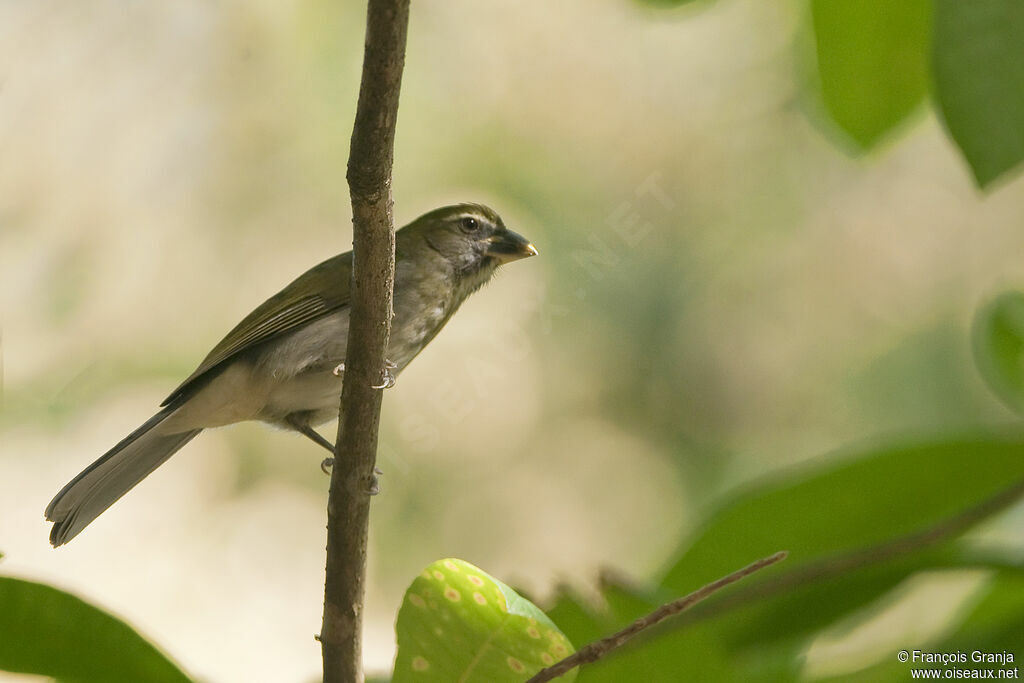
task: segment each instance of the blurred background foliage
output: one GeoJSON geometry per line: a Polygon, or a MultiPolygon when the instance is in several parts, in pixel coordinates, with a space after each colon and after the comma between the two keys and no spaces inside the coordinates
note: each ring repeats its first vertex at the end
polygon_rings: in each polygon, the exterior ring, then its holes
{"type": "MultiPolygon", "coordinates": [[[[1011,171],[1024,152],[1021,41],[993,39],[991,26],[1019,36],[1024,20],[1012,2],[854,0],[674,2],[492,0],[457,4],[414,2],[396,150],[394,189],[400,223],[448,201],[484,201],[537,244],[542,256],[512,267],[469,303],[386,397],[381,449],[383,494],[374,501],[367,632],[368,666],[387,671],[393,658],[395,615],[409,580],[437,557],[461,557],[555,605],[552,615],[577,646],[670,591],[676,595],[817,528],[804,559],[933,521],[916,502],[937,497],[948,513],[1020,475],[1018,437],[1005,435],[1020,405],[1019,300],[993,297],[1024,282],[1024,188],[1011,171]],[[707,535],[733,502],[775,490],[790,506],[758,506],[758,538],[707,535]],[[787,492],[842,464],[852,442],[864,463],[892,453],[892,471],[872,470],[803,499],[787,492]],[[633,588],[593,587],[598,567],[610,567],[633,588]],[[574,592],[550,593],[554,582],[572,582],[574,592]]],[[[306,441],[250,424],[209,432],[66,549],[50,551],[41,509],[63,482],[136,426],[242,315],[312,264],[351,245],[344,171],[362,53],[363,4],[325,2],[51,2],[0,2],[0,311],[3,390],[0,417],[0,534],[4,574],[63,587],[127,618],[195,675],[208,680],[306,680],[317,676],[326,479],[306,441]]],[[[864,590],[780,650],[706,625],[686,630],[658,647],[700,654],[695,679],[906,677],[893,658],[899,646],[971,642],[981,623],[1019,624],[1019,613],[994,608],[1019,585],[1020,509],[978,532],[999,558],[951,561],[961,546],[863,580],[864,590]]],[[[786,621],[779,614],[735,619],[770,631],[786,621]]]]}

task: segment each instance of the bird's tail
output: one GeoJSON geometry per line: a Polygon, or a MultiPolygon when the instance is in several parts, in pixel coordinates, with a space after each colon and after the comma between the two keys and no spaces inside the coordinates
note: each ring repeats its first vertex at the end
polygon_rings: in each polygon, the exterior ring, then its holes
{"type": "Polygon", "coordinates": [[[158,427],[178,406],[169,406],[155,415],[71,480],[50,502],[45,511],[47,520],[54,522],[50,535],[50,543],[55,547],[66,544],[109,507],[199,433],[201,429],[169,434],[162,433],[158,427]]]}

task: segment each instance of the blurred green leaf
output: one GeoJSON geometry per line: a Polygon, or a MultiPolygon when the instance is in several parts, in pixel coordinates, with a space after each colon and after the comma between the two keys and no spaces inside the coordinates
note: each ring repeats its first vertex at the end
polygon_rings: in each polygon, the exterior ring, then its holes
{"type": "MultiPolygon", "coordinates": [[[[688,546],[657,589],[635,588],[621,582],[605,580],[601,588],[604,608],[597,609],[564,590],[550,613],[581,644],[612,632],[662,603],[689,592],[759,557],[783,548],[792,552],[785,566],[761,573],[778,576],[884,543],[931,528],[1006,490],[1010,483],[1024,478],[1024,435],[983,435],[923,444],[892,445],[828,459],[742,493],[713,516],[695,542],[688,546]]],[[[618,682],[631,674],[644,680],[789,681],[799,678],[800,658],[807,642],[820,630],[875,602],[915,573],[936,568],[1007,566],[1001,555],[992,555],[994,562],[954,541],[965,527],[938,544],[913,548],[905,554],[879,553],[873,561],[818,578],[804,579],[775,592],[752,593],[732,609],[717,613],[712,600],[650,632],[605,661],[583,668],[579,681],[618,682]]],[[[719,597],[754,587],[761,574],[746,585],[733,587],[719,597]]]]}
{"type": "Polygon", "coordinates": [[[0,576],[0,670],[41,675],[75,683],[106,682],[114,680],[181,683],[191,681],[170,659],[121,620],[71,595],[46,585],[0,576]]]}
{"type": "MultiPolygon", "coordinates": [[[[1024,578],[1018,570],[995,573],[991,581],[974,605],[968,608],[964,618],[949,632],[937,640],[925,643],[914,643],[914,647],[932,652],[979,652],[997,653],[1008,651],[1019,657],[1019,650],[1024,629],[1024,578]]],[[[921,667],[911,663],[900,663],[893,655],[862,670],[820,680],[848,683],[878,683],[884,681],[908,681],[909,669],[921,667]]],[[[1006,667],[994,663],[983,667],[993,669],[1019,667],[1019,660],[1006,667]]]]}
{"type": "MultiPolygon", "coordinates": [[[[748,680],[748,673],[731,658],[714,633],[702,628],[691,628],[684,631],[653,639],[641,635],[606,659],[581,669],[580,683],[616,683],[630,680],[655,681],[682,680],[727,682],[748,680]]],[[[649,613],[668,600],[663,600],[627,585],[603,577],[601,594],[606,606],[605,618],[611,623],[602,635],[606,636],[624,627],[637,618],[649,613]]],[[[671,629],[671,619],[665,626],[671,629]]]]}
{"type": "Polygon", "coordinates": [[[871,425],[877,434],[913,425],[924,433],[950,434],[960,430],[970,430],[991,420],[993,411],[991,391],[979,381],[974,363],[964,361],[971,356],[971,338],[965,334],[962,320],[944,319],[933,324],[913,329],[901,338],[894,338],[884,350],[858,369],[851,369],[844,379],[844,389],[850,392],[850,408],[857,410],[863,423],[871,425]]]}
{"type": "Polygon", "coordinates": [[[569,586],[559,586],[550,606],[545,612],[572,642],[585,644],[604,636],[613,631],[616,624],[608,614],[600,614],[569,586]]]}
{"type": "Polygon", "coordinates": [[[862,149],[870,148],[909,115],[923,100],[928,88],[928,47],[931,19],[931,1],[926,0],[813,0],[811,6],[822,97],[831,117],[862,149]]]}
{"type": "MultiPolygon", "coordinates": [[[[511,588],[469,563],[456,559],[446,559],[434,563],[415,579],[407,592],[396,622],[398,648],[393,679],[394,683],[409,681],[448,683],[452,681],[500,683],[524,681],[543,668],[571,654],[574,649],[567,638],[540,609],[514,592],[511,588]]],[[[575,670],[557,679],[566,681],[575,680],[575,670]]]]}
{"type": "Polygon", "coordinates": [[[1005,292],[979,310],[973,326],[973,346],[976,363],[981,374],[995,394],[1011,408],[1019,412],[1024,412],[1024,292],[1005,292]]]}
{"type": "MultiPolygon", "coordinates": [[[[835,454],[753,486],[733,498],[714,513],[693,542],[687,543],[664,577],[665,588],[686,593],[755,559],[783,549],[791,552],[784,569],[791,570],[795,564],[872,545],[925,528],[978,503],[1024,477],[1024,435],[1011,434],[1004,436],[990,434],[924,443],[880,446],[857,453],[835,454]]],[[[759,576],[780,571],[778,567],[764,571],[759,576]]]]}
{"type": "Polygon", "coordinates": [[[910,668],[920,668],[899,662],[894,655],[873,666],[857,671],[843,673],[837,676],[830,676],[814,679],[819,683],[902,683],[908,679],[910,668]]]}
{"type": "MultiPolygon", "coordinates": [[[[913,574],[950,564],[939,559],[941,553],[917,552],[905,558],[884,560],[876,564],[845,570],[841,574],[802,583],[750,602],[716,622],[722,639],[735,651],[753,650],[798,653],[817,633],[849,615],[876,604],[913,574]]],[[[974,569],[978,564],[966,564],[974,569]]]]}
{"type": "MultiPolygon", "coordinates": [[[[868,548],[935,525],[1005,489],[1009,483],[1024,478],[1024,437],[985,436],[923,444],[883,447],[851,457],[832,456],[821,469],[807,469],[772,483],[762,484],[738,496],[718,511],[665,575],[664,587],[682,595],[760,556],[782,549],[791,551],[784,571],[790,572],[805,564],[868,548]]],[[[880,557],[877,563],[819,581],[811,581],[753,602],[722,621],[723,637],[737,647],[763,646],[770,643],[792,648],[802,638],[880,597],[918,570],[954,563],[955,553],[948,548],[934,547],[893,558],[880,557]]],[[[773,567],[757,577],[782,571],[773,567]]]]}
{"type": "MultiPolygon", "coordinates": [[[[602,628],[605,635],[670,599],[686,593],[776,549],[789,549],[792,555],[783,569],[764,572],[782,575],[867,548],[935,527],[997,494],[1024,476],[1024,436],[986,435],[931,443],[888,446],[830,460],[752,489],[724,506],[668,573],[661,588],[641,591],[620,582],[605,581],[601,589],[605,610],[596,610],[564,594],[551,612],[582,632],[602,628]]],[[[972,524],[938,544],[917,547],[904,554],[880,552],[873,561],[818,578],[805,578],[772,593],[752,592],[732,609],[716,613],[713,600],[647,634],[642,645],[627,646],[621,654],[583,670],[579,681],[618,681],[631,671],[642,680],[670,680],[674,676],[695,680],[738,681],[790,681],[799,678],[801,652],[817,632],[859,609],[872,604],[915,573],[938,568],[985,568],[987,554],[972,552],[954,539],[972,524]]],[[[994,566],[1009,566],[1000,554],[991,555],[994,566]]],[[[721,600],[746,589],[742,584],[721,595],[721,600]]],[[[1024,612],[1014,607],[1003,612],[1011,617],[1024,612]]],[[[998,632],[1010,632],[1013,621],[998,632]]]]}
{"type": "Polygon", "coordinates": [[[979,185],[983,187],[1019,164],[1024,157],[1024,48],[1024,3],[1017,0],[936,0],[933,54],[937,100],[947,127],[966,158],[979,185]]]}
{"type": "Polygon", "coordinates": [[[685,631],[654,639],[639,639],[626,645],[606,658],[580,668],[579,683],[621,683],[625,681],[713,681],[717,683],[743,683],[754,680],[759,680],[730,658],[728,651],[717,641],[714,632],[701,628],[692,628],[685,631]]]}
{"type": "MultiPolygon", "coordinates": [[[[625,680],[661,681],[685,680],[747,683],[754,680],[763,683],[796,680],[799,667],[796,657],[790,652],[773,652],[771,657],[745,657],[731,650],[721,636],[717,625],[701,623],[680,630],[678,616],[639,636],[604,659],[581,668],[578,683],[618,683],[625,680]]],[[[599,589],[603,600],[600,608],[582,600],[570,590],[563,588],[548,613],[576,643],[587,643],[620,630],[638,617],[646,615],[664,603],[680,597],[610,579],[605,575],[599,589]]]]}
{"type": "Polygon", "coordinates": [[[1009,570],[996,573],[983,596],[956,630],[943,639],[941,647],[945,652],[955,650],[993,652],[1010,651],[1019,656],[1024,630],[1024,574],[1018,570],[1009,570]]]}
{"type": "Polygon", "coordinates": [[[1020,568],[1018,559],[1001,552],[979,551],[967,544],[955,541],[917,550],[903,556],[884,559],[861,567],[846,569],[837,575],[788,586],[783,590],[750,602],[718,622],[722,638],[734,649],[756,648],[796,652],[822,629],[833,626],[839,619],[863,609],[881,609],[888,604],[885,599],[896,587],[918,572],[952,569],[964,570],[1020,568]]]}

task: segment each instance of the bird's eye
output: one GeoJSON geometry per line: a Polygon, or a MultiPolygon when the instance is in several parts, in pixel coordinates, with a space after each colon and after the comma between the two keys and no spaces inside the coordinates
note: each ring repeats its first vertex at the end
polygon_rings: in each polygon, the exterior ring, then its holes
{"type": "Polygon", "coordinates": [[[463,231],[467,233],[471,233],[475,232],[479,229],[480,225],[476,218],[466,216],[462,219],[461,223],[461,227],[463,231]]]}

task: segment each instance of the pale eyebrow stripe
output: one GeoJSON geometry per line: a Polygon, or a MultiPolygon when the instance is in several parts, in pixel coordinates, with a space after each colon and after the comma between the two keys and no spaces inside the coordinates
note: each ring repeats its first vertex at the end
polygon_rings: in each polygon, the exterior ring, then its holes
{"type": "Polygon", "coordinates": [[[497,222],[485,212],[481,211],[468,211],[454,217],[457,221],[469,217],[484,221],[489,224],[493,225],[497,225],[497,222]]]}

